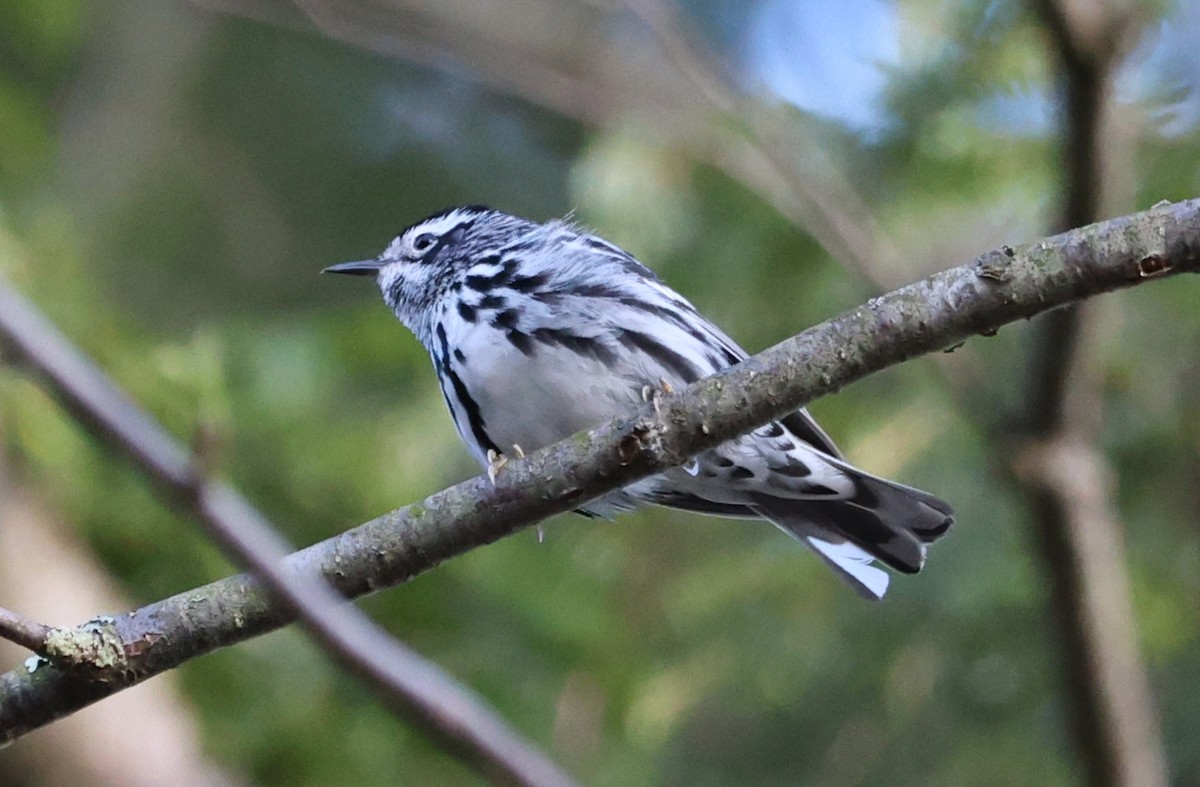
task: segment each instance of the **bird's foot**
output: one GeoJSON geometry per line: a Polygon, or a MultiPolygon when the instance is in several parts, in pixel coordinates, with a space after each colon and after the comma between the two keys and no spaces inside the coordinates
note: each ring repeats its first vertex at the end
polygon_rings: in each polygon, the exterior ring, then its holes
{"type": "MultiPolygon", "coordinates": [[[[507,456],[498,452],[493,449],[488,449],[486,457],[487,458],[488,466],[486,473],[490,481],[494,485],[499,472],[507,464],[509,460],[507,456]]],[[[513,444],[513,452],[517,459],[524,459],[525,455],[521,447],[517,444],[513,444]]]]}
{"type": "Polygon", "coordinates": [[[492,484],[495,485],[496,479],[499,472],[508,462],[508,458],[503,454],[499,453],[493,449],[488,449],[486,457],[488,465],[486,473],[492,484]]]}
{"type": "Polygon", "coordinates": [[[674,391],[673,387],[665,378],[660,378],[658,386],[644,385],[642,389],[642,397],[644,402],[652,403],[656,416],[661,420],[662,416],[661,407],[661,401],[663,396],[672,394],[674,391]]]}

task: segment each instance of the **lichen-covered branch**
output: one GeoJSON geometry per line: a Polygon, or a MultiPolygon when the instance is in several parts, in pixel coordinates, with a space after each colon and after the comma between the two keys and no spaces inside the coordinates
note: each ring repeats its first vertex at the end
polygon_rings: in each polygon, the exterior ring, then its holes
{"type": "MultiPolygon", "coordinates": [[[[1190,200],[1069,232],[1022,247],[992,251],[971,262],[882,296],[791,338],[741,364],[660,400],[658,413],[651,406],[507,464],[493,484],[483,477],[471,479],[290,556],[286,564],[297,572],[322,575],[343,594],[357,596],[401,582],[467,550],[491,542],[550,515],[569,510],[633,480],[685,462],[690,456],[886,367],[923,353],[950,348],[977,334],[991,334],[1004,325],[1088,297],[1180,273],[1200,271],[1200,200],[1190,200]]],[[[112,625],[126,651],[125,669],[102,680],[88,679],[55,667],[14,670],[0,677],[0,741],[7,740],[194,657],[282,626],[292,614],[247,576],[235,576],[116,617],[112,625]]]]}
{"type": "MultiPolygon", "coordinates": [[[[289,611],[339,664],[369,684],[376,697],[428,734],[437,743],[495,783],[547,787],[569,787],[573,782],[560,768],[517,735],[494,711],[437,667],[395,639],[356,608],[347,606],[322,577],[290,570],[282,561],[293,549],[258,511],[229,485],[209,479],[203,471],[207,457],[189,452],[63,336],[39,311],[0,279],[0,339],[15,361],[33,370],[62,406],[133,462],[173,503],[192,515],[236,563],[250,570],[279,606],[289,611]]],[[[48,671],[51,665],[70,673],[76,681],[105,684],[128,672],[130,654],[112,619],[100,618],[74,628],[46,628],[0,609],[0,635],[23,642],[49,663],[33,660],[31,672],[48,671]]]]}

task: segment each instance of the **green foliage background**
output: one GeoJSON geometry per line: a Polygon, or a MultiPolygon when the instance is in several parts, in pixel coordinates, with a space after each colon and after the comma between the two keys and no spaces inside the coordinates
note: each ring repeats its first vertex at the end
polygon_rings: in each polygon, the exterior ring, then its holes
{"type": "MultiPolygon", "coordinates": [[[[541,219],[568,212],[638,255],[753,351],[859,302],[873,292],[744,186],[639,132],[636,124],[599,132],[483,88],[466,73],[407,66],[316,35],[152,0],[4,0],[0,5],[0,268],[175,433],[186,438],[202,424],[225,437],[224,472],[299,544],[309,543],[476,473],[445,415],[428,360],[363,282],[319,278],[323,265],[375,254],[402,226],[450,203],[483,202],[541,219]]],[[[1082,777],[1069,748],[1056,640],[1044,615],[1046,589],[1019,506],[993,474],[993,447],[960,416],[929,361],[917,361],[864,382],[812,408],[854,461],[952,500],[961,522],[920,577],[898,579],[886,604],[865,605],[787,538],[768,527],[651,510],[608,524],[563,517],[547,522],[544,543],[527,533],[479,550],[362,604],[391,630],[488,698],[518,727],[589,784],[1072,784],[1082,777]]],[[[1053,226],[1060,176],[1052,125],[1014,130],[996,121],[996,105],[1053,87],[1038,21],[1016,3],[902,1],[902,60],[887,76],[884,131],[868,134],[793,113],[832,152],[886,228],[914,250],[910,278],[1000,244],[1030,241],[1053,226]]],[[[1172,281],[1103,300],[1104,444],[1118,473],[1140,624],[1174,771],[1181,784],[1200,781],[1200,658],[1200,552],[1196,537],[1200,460],[1200,291],[1194,281],[1172,281]]],[[[474,777],[409,730],[290,629],[199,660],[180,670],[212,758],[251,783],[344,785],[473,783],[474,777]]],[[[65,514],[134,599],[149,602],[233,571],[189,522],[161,506],[141,476],[86,435],[17,369],[0,370],[0,445],[20,477],[65,514]]],[[[1185,68],[1176,84],[1134,92],[1123,104],[1136,118],[1129,209],[1200,194],[1198,130],[1169,112],[1198,82],[1185,68]]],[[[979,404],[1003,419],[1021,397],[1024,330],[974,342],[979,404]]],[[[716,45],[738,39],[737,17],[713,2],[688,5],[691,20],[716,45]]]]}

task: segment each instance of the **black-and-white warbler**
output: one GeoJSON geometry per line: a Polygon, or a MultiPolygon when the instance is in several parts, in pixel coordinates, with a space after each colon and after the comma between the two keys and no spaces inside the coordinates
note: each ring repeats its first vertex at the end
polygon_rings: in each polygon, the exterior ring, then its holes
{"type": "MultiPolygon", "coordinates": [[[[478,205],[443,210],[405,229],[376,259],[332,265],[326,272],[375,276],[387,304],[429,351],[456,428],[478,461],[490,470],[505,452],[537,449],[632,410],[643,402],[648,385],[680,387],[744,359],[747,353],[630,254],[566,221],[537,223],[478,205]]],[[[713,515],[767,519],[811,548],[865,597],[882,598],[889,575],[871,563],[873,558],[903,573],[921,570],[927,545],[945,533],[953,522],[951,507],[929,494],[866,474],[847,464],[833,443],[804,409],[696,457],[685,466],[639,481],[586,505],[582,513],[605,516],[649,503],[713,515]]]]}

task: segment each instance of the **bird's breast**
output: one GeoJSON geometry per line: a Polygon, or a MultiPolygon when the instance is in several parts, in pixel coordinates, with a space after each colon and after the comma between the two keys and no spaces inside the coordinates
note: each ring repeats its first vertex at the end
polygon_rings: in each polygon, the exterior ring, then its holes
{"type": "Polygon", "coordinates": [[[641,401],[641,383],[619,374],[611,366],[588,352],[586,341],[573,348],[522,333],[518,335],[486,325],[461,326],[451,343],[458,350],[450,362],[477,405],[487,435],[504,453],[510,453],[514,444],[528,452],[628,412],[641,401]]]}

